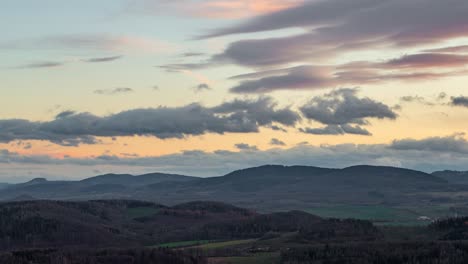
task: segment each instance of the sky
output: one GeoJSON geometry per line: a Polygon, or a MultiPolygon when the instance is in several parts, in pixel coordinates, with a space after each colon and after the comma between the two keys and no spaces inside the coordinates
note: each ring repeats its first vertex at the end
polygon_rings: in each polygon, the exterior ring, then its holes
{"type": "Polygon", "coordinates": [[[267,164],[304,165],[339,168],[362,164],[405,167],[430,172],[443,169],[468,170],[468,8],[466,0],[262,0],[128,0],[72,1],[46,0],[40,1],[16,0],[1,2],[0,74],[0,182],[19,182],[38,177],[53,179],[79,179],[103,173],[128,173],[167,172],[206,177],[222,175],[236,169],[267,164]]]}

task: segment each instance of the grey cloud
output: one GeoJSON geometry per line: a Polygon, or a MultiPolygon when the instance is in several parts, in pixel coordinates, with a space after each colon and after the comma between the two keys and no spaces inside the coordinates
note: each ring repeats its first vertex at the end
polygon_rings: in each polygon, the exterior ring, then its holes
{"type": "Polygon", "coordinates": [[[318,96],[313,98],[299,109],[307,119],[316,121],[326,126],[319,128],[302,128],[298,130],[304,133],[319,135],[339,135],[350,134],[371,136],[371,133],[361,126],[370,124],[368,119],[388,119],[393,120],[397,118],[397,115],[389,106],[366,97],[362,98],[357,97],[357,89],[338,89],[322,96],[318,96]]]}
{"type": "Polygon", "coordinates": [[[25,149],[31,149],[32,148],[32,144],[30,143],[25,143],[23,147],[23,149],[27,150],[25,149]]]}
{"type": "Polygon", "coordinates": [[[107,89],[103,89],[95,90],[94,92],[95,94],[104,95],[113,95],[125,93],[130,93],[135,91],[131,88],[121,87],[122,88],[107,89]]]}
{"type": "Polygon", "coordinates": [[[444,102],[448,97],[448,95],[444,92],[442,92],[438,94],[427,98],[421,96],[415,95],[406,96],[400,97],[400,101],[404,103],[418,103],[429,106],[441,105],[445,104],[444,102]]]}
{"type": "Polygon", "coordinates": [[[203,83],[201,84],[200,84],[196,86],[193,88],[195,92],[200,92],[208,90],[209,90],[213,89],[208,85],[209,84],[203,83]]]}
{"type": "Polygon", "coordinates": [[[65,65],[65,63],[61,62],[41,62],[37,63],[34,63],[23,65],[15,68],[20,69],[34,69],[47,68],[51,68],[60,67],[65,65]]]}
{"type": "Polygon", "coordinates": [[[213,111],[220,114],[226,114],[234,112],[238,112],[238,118],[243,118],[247,120],[252,119],[256,120],[261,126],[272,127],[273,123],[276,123],[291,127],[301,120],[300,115],[294,111],[290,110],[289,107],[278,109],[278,104],[270,97],[261,97],[256,100],[244,100],[236,99],[232,101],[223,103],[213,108],[213,111]]]}
{"type": "Polygon", "coordinates": [[[393,67],[404,68],[417,68],[440,67],[452,67],[463,66],[468,64],[468,56],[466,55],[447,54],[439,53],[423,53],[417,54],[406,55],[399,58],[390,60],[381,66],[395,68],[393,67]]]}
{"type": "Polygon", "coordinates": [[[305,65],[281,69],[263,71],[234,76],[229,79],[242,80],[239,84],[231,88],[230,91],[236,93],[262,93],[271,92],[279,90],[307,90],[333,88],[347,86],[370,84],[375,84],[393,81],[413,81],[438,79],[453,76],[459,76],[466,75],[467,71],[462,66],[468,63],[468,57],[459,57],[439,62],[428,54],[425,55],[429,57],[420,58],[409,55],[381,63],[376,63],[364,61],[354,62],[333,66],[327,66],[305,65]],[[422,71],[417,69],[440,68],[446,67],[446,71],[440,72],[435,72],[429,69],[422,71]]]}
{"type": "Polygon", "coordinates": [[[421,140],[410,139],[394,140],[390,146],[390,148],[400,150],[410,150],[423,151],[446,152],[459,153],[464,154],[468,154],[468,141],[464,138],[462,134],[444,137],[436,137],[428,138],[421,140]]]}
{"type": "Polygon", "coordinates": [[[67,117],[75,114],[76,113],[75,111],[67,110],[65,111],[63,111],[56,115],[55,118],[58,119],[67,117]]]}
{"type": "Polygon", "coordinates": [[[24,149],[25,150],[30,149],[32,148],[32,144],[28,142],[19,141],[14,144],[18,147],[20,147],[24,149]]]}
{"type": "Polygon", "coordinates": [[[192,104],[180,107],[165,107],[130,110],[102,117],[87,113],[64,112],[58,115],[54,120],[46,122],[38,122],[16,119],[0,120],[0,142],[9,142],[17,140],[44,140],[67,146],[75,146],[81,144],[98,144],[96,137],[108,137],[141,135],[152,136],[163,139],[170,138],[183,138],[187,136],[195,136],[210,133],[257,133],[260,127],[268,127],[274,124],[293,127],[300,120],[300,116],[295,112],[286,108],[279,108],[272,98],[263,97],[256,100],[236,100],[213,107],[205,107],[199,104],[192,104]]]}
{"type": "Polygon", "coordinates": [[[278,131],[287,132],[287,130],[279,126],[274,125],[270,125],[272,126],[269,126],[269,128],[275,131],[278,131]]]}
{"type": "Polygon", "coordinates": [[[258,150],[257,146],[255,146],[243,143],[239,143],[235,145],[236,148],[243,151],[258,151],[258,150]]]}
{"type": "Polygon", "coordinates": [[[204,53],[196,52],[187,52],[180,55],[183,57],[196,57],[205,55],[204,53]]]}
{"type": "Polygon", "coordinates": [[[188,63],[170,64],[169,64],[158,66],[157,67],[164,70],[169,73],[176,73],[185,70],[196,70],[208,68],[214,66],[211,62],[188,63]]]}
{"type": "Polygon", "coordinates": [[[17,140],[45,140],[59,145],[68,146],[76,146],[82,143],[87,144],[96,144],[99,142],[91,135],[79,134],[73,134],[73,129],[78,128],[80,124],[85,125],[85,121],[88,116],[68,116],[64,117],[59,117],[53,121],[44,123],[18,119],[0,120],[0,142],[9,142],[17,140]],[[73,124],[76,120],[77,123],[73,124]]]}
{"type": "Polygon", "coordinates": [[[62,138],[58,139],[54,138],[50,139],[50,142],[59,145],[66,147],[77,147],[84,144],[89,145],[93,145],[102,143],[101,141],[97,139],[93,136],[83,135],[85,136],[81,136],[74,138],[62,138]]]}
{"type": "MultiPolygon", "coordinates": [[[[428,172],[445,169],[468,170],[468,156],[466,152],[468,145],[464,140],[455,139],[455,143],[449,144],[460,144],[464,147],[444,147],[447,142],[444,138],[435,138],[428,140],[437,143],[441,147],[422,147],[428,139],[411,141],[412,147],[395,147],[395,143],[390,144],[364,145],[348,144],[315,146],[302,144],[288,149],[281,149],[275,148],[263,151],[249,151],[235,152],[220,150],[212,153],[199,151],[190,155],[186,153],[180,153],[154,157],[131,157],[103,156],[92,158],[69,158],[58,159],[47,156],[21,155],[7,150],[0,150],[0,176],[8,176],[8,168],[17,168],[27,164],[33,164],[38,167],[45,166],[50,170],[51,164],[59,166],[74,166],[73,171],[79,172],[85,170],[95,169],[99,166],[106,166],[106,170],[121,171],[126,170],[137,171],[156,171],[206,176],[221,175],[236,169],[267,164],[304,165],[327,167],[343,167],[362,164],[396,166],[422,170],[428,172]]],[[[63,171],[59,176],[64,176],[63,171]]],[[[68,167],[67,171],[73,170],[68,167]]],[[[449,138],[448,142],[452,142],[449,138]]]]}
{"type": "Polygon", "coordinates": [[[454,46],[441,48],[435,49],[430,49],[424,51],[426,52],[445,53],[468,53],[468,45],[463,45],[459,46],[454,46]]]}
{"type": "Polygon", "coordinates": [[[272,138],[270,141],[270,145],[277,146],[286,146],[286,143],[276,138],[272,138]]]}
{"type": "Polygon", "coordinates": [[[312,28],[311,32],[316,35],[316,39],[331,40],[340,40],[360,38],[379,38],[396,43],[416,43],[439,42],[442,37],[449,37],[464,36],[464,31],[468,22],[466,15],[468,4],[462,0],[450,0],[442,2],[435,0],[426,0],[423,4],[419,2],[400,0],[386,1],[364,0],[349,1],[343,0],[321,0],[304,3],[304,5],[255,18],[239,25],[215,31],[205,37],[221,36],[231,34],[255,32],[295,27],[312,28]]]}
{"type": "Polygon", "coordinates": [[[436,99],[440,101],[441,100],[445,100],[443,99],[447,98],[447,94],[444,92],[440,92],[442,93],[439,93],[436,99]]]}
{"type": "Polygon", "coordinates": [[[468,107],[468,97],[464,96],[459,96],[457,97],[452,97],[451,100],[451,104],[455,106],[457,106],[468,107]]]}
{"type": "Polygon", "coordinates": [[[342,125],[328,125],[322,128],[301,128],[300,131],[307,134],[324,135],[342,135],[346,134],[363,135],[368,136],[372,135],[369,131],[357,125],[353,126],[351,125],[346,124],[342,125]]]}
{"type": "Polygon", "coordinates": [[[322,97],[318,96],[312,99],[300,109],[306,118],[317,121],[323,124],[330,125],[335,125],[356,124],[360,125],[367,124],[367,118],[388,119],[396,119],[397,115],[389,106],[366,97],[364,98],[357,98],[357,89],[340,89],[331,92],[322,97]]]}
{"type": "MultiPolygon", "coordinates": [[[[409,103],[418,103],[430,106],[434,106],[435,104],[435,103],[427,101],[424,97],[419,96],[415,95],[416,96],[404,96],[400,98],[401,103],[402,102],[409,103]]],[[[437,98],[438,99],[440,98],[440,94],[437,98]]]]}
{"type": "Polygon", "coordinates": [[[85,62],[94,63],[105,62],[109,62],[121,59],[123,57],[121,56],[113,56],[111,57],[106,57],[92,58],[84,60],[85,62]]]}
{"type": "Polygon", "coordinates": [[[369,48],[411,46],[425,45],[459,37],[464,37],[468,23],[468,3],[463,0],[453,0],[443,1],[435,0],[417,1],[395,0],[390,1],[358,0],[354,1],[342,0],[320,0],[307,2],[301,6],[258,17],[236,26],[216,30],[202,37],[212,37],[243,33],[249,33],[289,28],[303,28],[307,33],[290,36],[274,38],[242,40],[231,43],[224,52],[214,57],[215,60],[220,60],[247,66],[254,66],[275,65],[298,62],[308,59],[318,60],[322,58],[331,58],[348,51],[369,48]]]}
{"type": "MultiPolygon", "coordinates": [[[[22,39],[5,42],[0,42],[0,49],[31,49],[58,50],[62,49],[67,50],[81,49],[88,50],[121,53],[130,51],[141,52],[157,52],[168,48],[168,44],[163,43],[157,40],[134,36],[122,35],[115,35],[102,33],[100,34],[70,34],[47,36],[38,38],[22,39]]],[[[100,63],[99,58],[96,58],[100,63]]]]}
{"type": "Polygon", "coordinates": [[[239,25],[223,29],[216,30],[201,37],[202,38],[207,38],[235,34],[250,33],[296,27],[307,27],[314,24],[330,23],[339,21],[341,19],[345,18],[349,15],[358,11],[364,8],[370,8],[377,3],[377,1],[369,0],[346,1],[328,0],[326,1],[315,1],[311,3],[306,3],[302,5],[274,13],[261,16],[252,19],[239,25]]]}

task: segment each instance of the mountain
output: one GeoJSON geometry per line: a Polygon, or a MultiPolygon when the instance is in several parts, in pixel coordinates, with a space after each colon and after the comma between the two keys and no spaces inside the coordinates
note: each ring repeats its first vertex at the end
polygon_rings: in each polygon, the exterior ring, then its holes
{"type": "Polygon", "coordinates": [[[446,170],[444,171],[436,171],[431,174],[435,176],[444,179],[449,182],[451,183],[460,184],[468,184],[468,171],[456,171],[446,170]]]}
{"type": "Polygon", "coordinates": [[[6,186],[2,189],[0,187],[0,199],[7,200],[14,199],[19,196],[28,196],[37,197],[37,199],[85,200],[98,199],[129,198],[137,187],[166,182],[186,182],[198,179],[194,177],[172,174],[153,173],[135,176],[128,174],[111,174],[101,175],[78,181],[49,181],[44,178],[37,178],[27,182],[18,184],[13,184],[6,186]]]}
{"type": "Polygon", "coordinates": [[[293,166],[268,165],[234,171],[223,176],[207,178],[192,177],[180,175],[156,173],[135,176],[127,174],[106,174],[79,181],[48,181],[44,179],[36,179],[26,183],[12,185],[0,191],[0,199],[10,200],[20,196],[33,197],[37,199],[72,200],[121,199],[146,200],[171,205],[201,200],[219,201],[233,204],[237,206],[257,209],[263,211],[273,211],[315,208],[326,205],[361,205],[408,206],[414,208],[425,207],[433,207],[435,203],[441,206],[446,206],[447,210],[453,207],[466,207],[463,195],[466,191],[467,186],[457,184],[437,175],[402,168],[378,166],[356,166],[339,169],[323,168],[307,166],[293,166]]]}
{"type": "Polygon", "coordinates": [[[332,169],[302,166],[288,166],[268,165],[235,171],[222,177],[206,178],[184,183],[164,183],[150,185],[140,189],[135,198],[153,200],[169,204],[197,200],[217,200],[227,202],[246,207],[253,207],[260,210],[303,209],[319,204],[379,204],[383,203],[392,204],[419,202],[423,200],[431,200],[427,196],[429,191],[448,191],[452,186],[447,181],[427,173],[400,168],[372,166],[357,166],[340,169],[332,169]]]}
{"type": "Polygon", "coordinates": [[[87,185],[110,184],[115,184],[127,186],[142,186],[151,184],[155,184],[163,182],[187,182],[195,179],[194,177],[179,175],[172,174],[154,173],[135,176],[128,174],[108,174],[97,176],[79,181],[82,183],[87,185]]]}

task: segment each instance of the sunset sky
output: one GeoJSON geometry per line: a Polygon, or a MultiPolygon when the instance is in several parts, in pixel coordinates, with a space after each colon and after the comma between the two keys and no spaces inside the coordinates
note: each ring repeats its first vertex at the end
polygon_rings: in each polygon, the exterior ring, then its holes
{"type": "Polygon", "coordinates": [[[360,164],[399,166],[430,172],[443,169],[468,170],[468,73],[468,1],[464,0],[171,0],[88,0],[78,1],[46,0],[40,1],[17,0],[1,2],[0,71],[0,182],[17,182],[37,177],[53,179],[78,179],[108,172],[123,173],[170,172],[201,176],[218,176],[235,169],[266,164],[305,165],[329,167],[342,167],[360,164]]]}

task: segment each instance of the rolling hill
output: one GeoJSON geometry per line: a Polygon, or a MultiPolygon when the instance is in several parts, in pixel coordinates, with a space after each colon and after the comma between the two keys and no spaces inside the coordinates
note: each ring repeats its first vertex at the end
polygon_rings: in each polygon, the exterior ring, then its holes
{"type": "MultiPolygon", "coordinates": [[[[179,175],[156,173],[135,176],[127,174],[106,174],[79,181],[48,181],[44,179],[35,179],[26,183],[10,185],[0,190],[0,200],[10,200],[20,197],[32,197],[39,199],[72,200],[125,199],[145,200],[170,205],[200,200],[220,201],[243,207],[264,211],[304,210],[331,205],[344,206],[355,205],[416,208],[434,207],[435,204],[444,207],[447,214],[453,206],[465,207],[466,186],[439,176],[418,171],[400,168],[377,166],[356,166],[339,169],[335,169],[306,166],[293,166],[267,165],[262,167],[249,168],[232,172],[220,177],[202,178],[179,175]]],[[[416,211],[412,215],[425,213],[416,211]]]]}
{"type": "Polygon", "coordinates": [[[451,183],[458,184],[468,184],[468,171],[458,171],[444,170],[446,171],[441,171],[433,172],[432,175],[444,179],[449,182],[451,183]]]}

